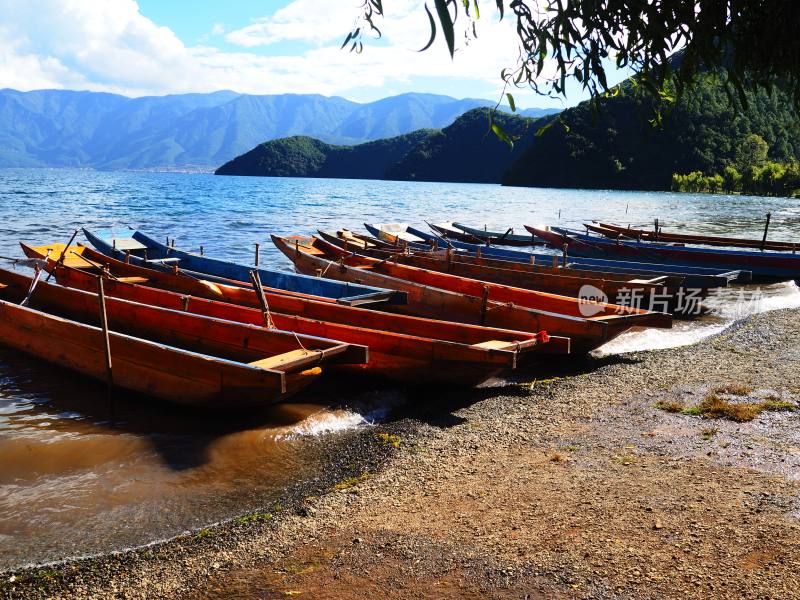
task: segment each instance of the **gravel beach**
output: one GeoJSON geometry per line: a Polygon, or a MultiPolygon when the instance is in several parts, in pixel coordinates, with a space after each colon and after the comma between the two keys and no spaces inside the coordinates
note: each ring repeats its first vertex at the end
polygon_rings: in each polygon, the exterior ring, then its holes
{"type": "Polygon", "coordinates": [[[684,348],[588,359],[543,378],[444,397],[419,398],[419,408],[388,423],[324,437],[331,450],[331,466],[325,478],[297,485],[279,505],[169,541],[127,552],[2,575],[0,593],[4,598],[470,598],[800,598],[800,577],[794,561],[800,552],[800,410],[800,310],[783,310],[752,316],[714,337],[684,348]]]}

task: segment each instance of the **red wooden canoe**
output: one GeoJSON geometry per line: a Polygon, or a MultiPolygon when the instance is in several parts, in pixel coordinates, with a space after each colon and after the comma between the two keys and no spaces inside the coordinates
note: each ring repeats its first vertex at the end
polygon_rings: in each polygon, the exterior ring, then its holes
{"type": "Polygon", "coordinates": [[[648,280],[638,279],[632,276],[615,275],[609,279],[588,276],[585,272],[582,276],[571,275],[562,270],[541,271],[534,265],[481,257],[463,256],[448,249],[434,253],[409,251],[393,252],[366,247],[362,244],[319,231],[319,236],[325,241],[345,250],[378,259],[389,258],[393,261],[408,265],[476,280],[573,297],[579,297],[585,286],[591,286],[603,292],[612,303],[636,296],[648,299],[659,298],[670,312],[674,312],[677,305],[678,291],[682,286],[683,278],[666,276],[648,280]]]}
{"type": "Polygon", "coordinates": [[[698,247],[669,242],[662,243],[627,240],[612,241],[604,237],[593,238],[582,233],[566,231],[562,233],[542,230],[526,226],[531,231],[547,239],[549,243],[559,248],[565,243],[572,253],[583,256],[597,256],[628,259],[634,257],[652,262],[665,262],[673,265],[708,266],[720,270],[724,269],[750,271],[754,280],[771,281],[792,280],[800,278],[800,255],[784,252],[762,251],[750,249],[730,249],[698,247]]]}
{"type": "Polygon", "coordinates": [[[793,252],[800,249],[800,243],[753,239],[733,238],[721,236],[710,236],[704,235],[663,232],[660,228],[658,232],[604,223],[599,223],[598,225],[586,224],[589,229],[613,239],[620,237],[629,239],[659,242],[671,242],[722,247],[733,247],[777,251],[789,251],[793,252]]]}
{"type": "MultiPolygon", "coordinates": [[[[320,364],[335,358],[366,361],[365,349],[327,340],[305,339],[309,349],[302,350],[292,334],[267,331],[114,299],[107,298],[113,386],[181,404],[223,409],[250,406],[261,406],[284,400],[321,376],[320,364]]],[[[39,281],[26,308],[18,305],[30,289],[31,277],[0,269],[0,343],[99,380],[107,381],[104,334],[94,323],[99,321],[99,301],[97,294],[69,289],[39,281]]]]}
{"type": "MultiPolygon", "coordinates": [[[[285,330],[361,344],[369,347],[369,362],[355,369],[412,384],[437,384],[476,385],[506,369],[514,368],[520,360],[530,357],[531,353],[549,353],[564,354],[569,352],[569,339],[549,336],[545,332],[528,333],[429,320],[275,294],[265,294],[275,326],[285,330]]],[[[106,282],[107,295],[134,301],[242,323],[263,324],[264,316],[261,311],[247,307],[195,297],[109,278],[106,282]]],[[[49,265],[62,285],[91,290],[96,284],[94,275],[81,270],[63,266],[56,267],[51,260],[49,265]]],[[[336,369],[353,369],[345,365],[337,365],[336,369]]],[[[183,278],[173,276],[179,287],[183,278]]]]}
{"type": "MultiPolygon", "coordinates": [[[[176,267],[170,272],[147,268],[137,264],[124,262],[108,256],[88,246],[79,245],[68,248],[63,264],[69,266],[99,272],[99,267],[107,267],[113,270],[115,278],[132,283],[141,283],[150,286],[173,290],[177,281],[182,292],[205,298],[221,300],[254,307],[260,306],[251,283],[195,274],[176,267]]],[[[65,244],[57,243],[34,247],[20,242],[23,252],[30,258],[42,258],[47,257],[55,261],[59,260],[65,244]]],[[[312,299],[322,302],[335,303],[335,299],[322,296],[312,296],[307,294],[280,289],[264,287],[265,292],[312,299]]]]}
{"type": "Polygon", "coordinates": [[[444,320],[481,323],[530,331],[544,329],[554,334],[572,337],[572,350],[584,352],[595,348],[634,326],[671,327],[672,319],[669,315],[596,302],[581,302],[577,299],[468,279],[384,260],[355,255],[317,238],[298,237],[284,238],[272,235],[273,242],[295,265],[300,272],[373,285],[407,291],[409,305],[392,307],[395,311],[405,311],[444,320]],[[584,312],[593,316],[583,316],[584,312]]]}

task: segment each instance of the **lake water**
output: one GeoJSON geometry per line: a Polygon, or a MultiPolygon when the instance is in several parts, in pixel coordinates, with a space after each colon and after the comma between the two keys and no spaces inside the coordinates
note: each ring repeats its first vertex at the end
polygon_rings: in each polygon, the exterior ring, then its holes
{"type": "MultiPolygon", "coordinates": [[[[103,387],[6,350],[0,350],[0,569],[147,543],[267,505],[298,477],[312,477],[323,465],[324,436],[380,417],[385,406],[407,400],[403,389],[359,390],[345,394],[329,387],[299,396],[295,402],[234,418],[207,417],[138,398],[119,396],[110,408],[103,387]]],[[[286,269],[289,263],[271,246],[268,233],[291,234],[346,227],[361,230],[363,222],[403,221],[423,226],[423,221],[455,220],[496,229],[546,223],[578,228],[587,218],[648,226],[656,216],[664,226],[689,224],[695,232],[760,237],[766,212],[772,212],[771,238],[796,239],[800,223],[800,203],[792,200],[708,195],[510,188],[488,185],[331,180],[215,177],[211,175],[19,169],[0,171],[0,256],[20,257],[18,242],[66,242],[75,228],[140,228],[158,238],[173,237],[178,246],[192,250],[203,244],[206,254],[251,263],[255,242],[261,243],[263,263],[286,269]]],[[[675,330],[635,333],[623,336],[603,350],[614,352],[679,345],[720,330],[741,315],[729,311],[713,320],[679,325],[675,330]]],[[[800,305],[800,292],[794,284],[771,286],[764,301],[745,310],[761,310],[800,305]]]]}

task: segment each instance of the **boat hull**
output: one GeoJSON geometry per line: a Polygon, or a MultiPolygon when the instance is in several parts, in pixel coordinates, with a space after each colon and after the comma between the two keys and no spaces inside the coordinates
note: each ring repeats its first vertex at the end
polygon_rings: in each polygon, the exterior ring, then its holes
{"type": "Polygon", "coordinates": [[[800,256],[785,253],[727,250],[638,242],[617,242],[604,238],[585,235],[577,232],[569,232],[568,236],[554,233],[554,237],[567,238],[570,253],[582,255],[590,253],[595,256],[630,258],[635,257],[653,262],[666,262],[677,265],[698,265],[720,269],[741,270],[749,270],[756,281],[780,281],[800,279],[800,256]]]}
{"type": "MultiPolygon", "coordinates": [[[[368,363],[359,367],[342,364],[330,365],[337,370],[356,371],[413,384],[439,384],[476,385],[504,370],[513,368],[530,354],[544,352],[569,353],[568,340],[524,332],[465,326],[378,312],[371,310],[310,301],[300,298],[266,294],[274,324],[283,330],[339,340],[369,347],[368,363]],[[505,348],[487,349],[478,345],[492,340],[505,342],[505,348]]],[[[172,291],[109,279],[106,283],[106,293],[111,296],[235,322],[262,325],[265,317],[259,309],[191,296],[172,291]]],[[[91,290],[96,283],[93,275],[77,269],[59,267],[54,269],[59,283],[72,287],[91,290]]],[[[181,278],[173,276],[179,289],[181,278]]]]}
{"type": "MultiPolygon", "coordinates": [[[[595,349],[610,339],[636,326],[671,327],[671,316],[609,305],[599,308],[602,313],[590,319],[580,316],[580,302],[553,295],[540,295],[542,308],[531,308],[498,294],[503,300],[491,298],[495,286],[448,275],[407,267],[401,277],[393,262],[363,258],[367,265],[357,265],[333,262],[325,257],[313,255],[296,240],[273,236],[273,241],[282,252],[293,261],[298,271],[311,273],[326,269],[326,276],[370,283],[407,291],[409,302],[407,306],[395,307],[396,311],[406,311],[440,319],[530,331],[546,330],[552,334],[571,337],[572,352],[585,352],[595,349]],[[554,312],[568,307],[573,314],[554,312]],[[379,272],[358,266],[375,267],[379,263],[379,272]],[[440,287],[423,282],[419,278],[437,283],[440,287]]],[[[514,289],[514,299],[523,299],[527,290],[514,289]]],[[[527,298],[532,304],[534,295],[527,298]]]]}
{"type": "MultiPolygon", "coordinates": [[[[289,378],[285,376],[231,362],[216,360],[204,355],[177,350],[165,345],[113,332],[109,334],[114,386],[178,404],[218,409],[227,409],[267,405],[287,398],[315,380],[320,373],[319,368],[313,368],[289,378]]],[[[107,381],[104,335],[100,329],[0,300],[0,343],[42,360],[100,381],[107,381]]]]}
{"type": "Polygon", "coordinates": [[[130,240],[146,248],[145,250],[124,251],[116,248],[98,236],[84,229],[85,236],[94,247],[103,254],[122,261],[130,262],[151,268],[170,271],[176,268],[221,279],[223,283],[237,282],[248,287],[252,270],[258,271],[263,286],[276,290],[284,290],[289,292],[328,298],[353,305],[372,303],[402,303],[404,299],[403,295],[392,291],[354,285],[280,271],[247,266],[191,253],[163,244],[141,232],[137,231],[132,233],[130,240]]]}

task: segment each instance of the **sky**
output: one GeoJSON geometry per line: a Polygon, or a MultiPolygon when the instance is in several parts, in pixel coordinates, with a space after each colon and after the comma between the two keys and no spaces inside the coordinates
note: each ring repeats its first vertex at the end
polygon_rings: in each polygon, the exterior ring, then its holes
{"type": "MultiPolygon", "coordinates": [[[[357,18],[362,0],[118,0],[0,0],[0,88],[27,90],[48,88],[102,91],[134,96],[225,90],[255,94],[313,93],[366,102],[405,92],[423,92],[475,98],[500,99],[502,92],[501,69],[513,66],[518,51],[512,19],[499,20],[488,0],[477,26],[478,39],[460,43],[452,60],[440,36],[427,52],[417,51],[428,42],[429,27],[422,0],[383,0],[387,14],[381,24],[383,38],[369,41],[360,55],[339,48],[357,18]]],[[[512,90],[520,108],[572,106],[586,97],[574,88],[566,100],[540,97],[527,90],[512,90]]]]}

